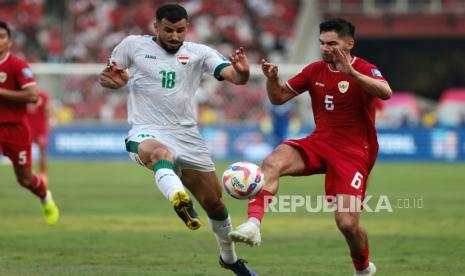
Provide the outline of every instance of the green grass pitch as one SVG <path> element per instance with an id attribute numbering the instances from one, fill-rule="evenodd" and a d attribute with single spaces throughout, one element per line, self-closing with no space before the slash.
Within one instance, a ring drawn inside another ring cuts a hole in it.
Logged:
<path id="1" fill-rule="evenodd" d="M 129 162 L 55 162 L 49 165 L 50 186 L 61 211 L 61 219 L 56 226 L 51 227 L 44 224 L 38 200 L 17 185 L 10 165 L 0 166 L 0 275 L 233 275 L 218 266 L 216 245 L 204 213 L 200 212 L 203 225 L 198 231 L 189 231 L 176 216 L 171 207 L 156 188 L 151 172 Z M 387 194 L 394 212 L 364 213 L 361 220 L 369 233 L 372 260 L 377 264 L 379 275 L 463 275 L 465 268 L 465 164 L 416 163 L 378 163 L 374 170 L 370 182 L 369 193 L 375 196 Z M 239 256 L 248 260 L 250 265 L 261 275 L 353 275 L 346 242 L 336 229 L 332 213 L 307 213 L 304 208 L 298 208 L 296 213 L 267 213 L 262 226 L 262 245 L 256 249 L 237 244 Z M 323 193 L 323 176 L 282 178 L 280 195 L 315 195 Z M 246 202 L 224 196 L 235 226 L 246 219 Z M 399 208 L 398 201 L 412 205 L 422 198 L 422 208 Z M 218 172 L 222 172 L 227 164 L 218 162 Z"/>

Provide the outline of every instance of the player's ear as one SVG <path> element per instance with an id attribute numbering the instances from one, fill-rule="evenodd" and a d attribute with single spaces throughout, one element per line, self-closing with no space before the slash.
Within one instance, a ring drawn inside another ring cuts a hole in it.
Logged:
<path id="1" fill-rule="evenodd" d="M 353 38 L 350 37 L 346 39 L 346 41 L 347 49 L 350 50 L 354 47 L 355 42 Z"/>
<path id="2" fill-rule="evenodd" d="M 158 25 L 159 25 L 157 21 L 154 21 L 153 26 L 154 30 L 156 35 L 158 35 Z"/>

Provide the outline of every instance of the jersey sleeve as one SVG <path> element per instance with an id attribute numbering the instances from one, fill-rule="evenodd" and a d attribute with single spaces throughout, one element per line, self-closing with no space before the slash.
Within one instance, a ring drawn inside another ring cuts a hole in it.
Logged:
<path id="1" fill-rule="evenodd" d="M 21 60 L 18 59 L 17 66 L 16 74 L 16 78 L 21 89 L 36 84 L 36 82 L 32 72 L 29 66 L 25 61 Z"/>
<path id="2" fill-rule="evenodd" d="M 213 76 L 218 80 L 222 81 L 223 79 L 220 74 L 221 71 L 226 67 L 231 65 L 231 64 L 227 58 L 217 51 L 207 46 L 205 46 L 205 52 L 203 68 L 204 71 Z"/>
<path id="3" fill-rule="evenodd" d="M 306 67 L 301 71 L 301 72 L 293 77 L 287 81 L 285 85 L 293 92 L 297 95 L 298 95 L 308 90 L 310 86 L 310 77 L 311 65 L 310 65 Z"/>
<path id="4" fill-rule="evenodd" d="M 49 97 L 47 93 L 44 91 L 40 91 L 39 94 L 40 97 L 42 97 L 44 104 L 45 105 L 47 105 L 49 101 Z"/>
<path id="5" fill-rule="evenodd" d="M 386 81 L 382 75 L 379 69 L 375 66 L 369 63 L 367 63 L 360 67 L 359 72 L 362 74 L 374 79 L 383 80 L 381 81 Z"/>
<path id="6" fill-rule="evenodd" d="M 128 36 L 119 43 L 114 49 L 111 55 L 110 61 L 114 61 L 126 69 L 130 67 L 131 65 L 131 58 L 129 54 L 130 53 L 132 52 L 133 42 L 132 44 L 133 38 L 133 36 Z"/>

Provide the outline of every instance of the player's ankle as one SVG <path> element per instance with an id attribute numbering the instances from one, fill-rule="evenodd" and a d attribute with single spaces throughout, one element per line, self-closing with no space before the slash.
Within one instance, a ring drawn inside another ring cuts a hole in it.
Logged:
<path id="1" fill-rule="evenodd" d="M 44 197 L 40 198 L 42 204 L 44 205 L 48 203 L 52 200 L 50 193 L 47 191 Z"/>
<path id="2" fill-rule="evenodd" d="M 261 222 L 260 221 L 260 220 L 254 217 L 250 217 L 249 219 L 248 217 L 248 222 L 252 223 L 258 227 L 260 227 Z"/>

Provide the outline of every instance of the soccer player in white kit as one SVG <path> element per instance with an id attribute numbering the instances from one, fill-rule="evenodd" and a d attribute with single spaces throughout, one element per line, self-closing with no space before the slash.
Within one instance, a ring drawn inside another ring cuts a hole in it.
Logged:
<path id="1" fill-rule="evenodd" d="M 197 128 L 194 95 L 199 85 L 204 71 L 220 80 L 225 80 L 238 85 L 246 84 L 249 78 L 249 65 L 243 48 L 238 49 L 227 59 L 215 50 L 205 45 L 184 41 L 188 26 L 188 18 L 186 10 L 178 4 L 166 4 L 157 10 L 155 24 L 156 36 L 129 35 L 114 49 L 108 65 L 100 74 L 99 82 L 102 86 L 113 89 L 117 89 L 127 84 L 129 89 L 128 110 L 128 120 L 131 126 L 126 142 L 126 148 L 132 160 L 154 172 L 156 184 L 165 197 L 172 203 L 176 212 L 190 230 L 198 229 L 201 224 L 191 200 L 184 187 L 188 188 L 208 214 L 209 222 L 217 240 L 220 252 L 220 266 L 233 271 L 236 275 L 257 275 L 235 254 L 234 243 L 227 237 L 232 228 L 231 220 L 221 196 L 221 187 L 215 172 L 215 168 L 206 146 Z"/>

